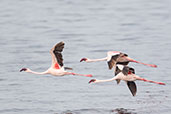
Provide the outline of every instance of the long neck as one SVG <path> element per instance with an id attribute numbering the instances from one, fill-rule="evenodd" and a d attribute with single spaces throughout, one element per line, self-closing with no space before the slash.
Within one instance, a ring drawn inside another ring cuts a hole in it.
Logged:
<path id="1" fill-rule="evenodd" d="M 48 74 L 48 70 L 43 72 L 36 72 L 29 69 L 27 72 L 40 75 L 47 74 Z"/>
<path id="2" fill-rule="evenodd" d="M 110 79 L 102 80 L 96 80 L 95 84 L 96 83 L 107 82 L 109 82 L 115 80 L 119 77 L 116 76 Z"/>
<path id="3" fill-rule="evenodd" d="M 88 59 L 87 62 L 92 62 L 103 61 L 107 61 L 107 57 L 99 59 Z"/>

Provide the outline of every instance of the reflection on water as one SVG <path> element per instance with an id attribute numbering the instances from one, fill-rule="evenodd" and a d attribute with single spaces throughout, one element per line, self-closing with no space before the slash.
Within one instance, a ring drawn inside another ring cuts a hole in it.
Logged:
<path id="1" fill-rule="evenodd" d="M 85 109 L 75 110 L 71 111 L 69 110 L 59 113 L 54 113 L 57 114 L 95 114 L 93 113 L 97 114 L 95 113 L 100 114 L 136 114 L 134 109 L 127 109 L 121 108 L 117 108 L 112 110 L 98 109 Z"/>
<path id="2" fill-rule="evenodd" d="M 167 114 L 171 114 L 171 90 L 169 85 L 171 84 L 170 70 L 171 44 L 171 6 L 170 8 L 171 0 L 95 0 L 25 0 L 1 0 L 0 3 L 0 94 L 0 113 L 7 114 L 31 114 L 67 113 L 78 114 L 82 113 L 85 114 L 103 114 L 107 113 L 122 114 L 154 114 L 158 113 Z M 49 75 L 41 76 L 25 73 L 20 73 L 19 70 L 24 67 L 28 67 L 36 71 L 43 71 L 51 65 L 51 57 L 49 51 L 55 43 L 62 41 L 66 43 L 63 54 L 64 60 L 64 65 L 71 67 L 76 72 L 84 74 L 93 74 L 93 78 L 104 79 L 113 78 L 113 71 L 108 69 L 106 62 L 100 62 L 89 64 L 78 62 L 82 57 L 95 58 L 101 58 L 105 57 L 107 51 L 121 51 L 128 54 L 129 56 L 145 63 L 157 64 L 159 68 L 151 68 L 130 62 L 131 67 L 135 68 L 137 75 L 150 80 L 165 82 L 167 86 L 162 86 L 154 84 L 136 81 L 138 91 L 136 96 L 133 98 L 124 82 L 118 85 L 115 82 L 99 84 L 88 84 L 90 78 L 86 77 L 67 76 L 61 77 L 54 77 Z M 116 108 L 118 107 L 125 107 L 123 108 Z"/>
<path id="3" fill-rule="evenodd" d="M 112 112 L 116 112 L 116 114 L 136 114 L 133 109 L 126 109 L 122 108 L 118 108 L 114 110 L 112 110 Z"/>

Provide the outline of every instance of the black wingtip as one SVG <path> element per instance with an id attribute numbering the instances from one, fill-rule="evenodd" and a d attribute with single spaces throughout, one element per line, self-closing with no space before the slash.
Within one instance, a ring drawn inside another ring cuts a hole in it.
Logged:
<path id="1" fill-rule="evenodd" d="M 65 70 L 73 70 L 73 68 L 68 67 L 64 67 Z"/>
<path id="2" fill-rule="evenodd" d="M 137 89 L 136 85 L 134 81 L 127 81 L 127 83 L 128 87 L 134 97 L 136 95 Z"/>

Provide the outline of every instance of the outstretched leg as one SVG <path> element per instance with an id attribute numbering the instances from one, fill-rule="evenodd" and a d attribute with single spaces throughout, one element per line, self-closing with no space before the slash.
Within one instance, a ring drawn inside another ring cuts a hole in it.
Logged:
<path id="1" fill-rule="evenodd" d="M 162 85 L 164 85 L 166 84 L 162 82 L 158 82 L 149 80 L 142 78 L 138 78 L 138 80 L 141 80 L 147 82 L 154 83 Z"/>
<path id="2" fill-rule="evenodd" d="M 88 77 L 92 77 L 92 75 L 90 74 L 85 75 L 87 74 L 79 74 L 71 72 L 67 72 L 67 74 L 72 75 L 83 76 Z"/>
<path id="3" fill-rule="evenodd" d="M 155 68 L 158 66 L 154 64 L 148 64 L 137 61 L 129 57 L 125 57 L 131 62 L 133 62 L 141 64 L 152 67 L 156 67 Z"/>

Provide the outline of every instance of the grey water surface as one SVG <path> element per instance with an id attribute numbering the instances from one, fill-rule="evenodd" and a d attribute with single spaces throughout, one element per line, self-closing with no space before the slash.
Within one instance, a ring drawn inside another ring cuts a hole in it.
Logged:
<path id="1" fill-rule="evenodd" d="M 0 0 L 0 114 L 171 114 L 171 58 L 171 0 Z M 74 68 L 73 72 L 85 74 L 93 74 L 93 78 L 103 79 L 113 78 L 113 70 L 108 70 L 107 62 L 85 63 L 78 62 L 82 57 L 95 58 L 102 58 L 106 56 L 106 52 L 112 50 L 125 52 L 131 57 L 144 63 L 157 64 L 159 68 L 153 68 L 139 64 L 131 63 L 129 65 L 135 68 L 137 75 L 147 79 L 166 83 L 165 86 L 140 81 L 136 81 L 138 89 L 137 94 L 134 98 L 123 80 L 118 86 L 115 82 L 110 82 L 95 84 L 87 84 L 91 78 L 87 77 L 72 76 L 56 77 L 49 75 L 36 75 L 18 71 L 24 67 L 37 71 L 45 71 L 51 64 L 51 57 L 49 51 L 54 45 L 63 40 L 66 44 L 63 53 L 64 62 L 65 66 Z"/>

